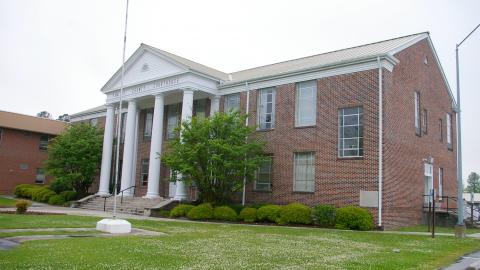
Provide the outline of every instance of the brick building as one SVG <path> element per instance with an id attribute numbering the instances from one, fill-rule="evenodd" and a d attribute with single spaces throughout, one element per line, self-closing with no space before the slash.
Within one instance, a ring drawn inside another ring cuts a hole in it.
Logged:
<path id="1" fill-rule="evenodd" d="M 47 152 L 48 140 L 62 132 L 66 128 L 67 123 L 59 121 L 8 112 L 0 111 L 0 194 L 12 194 L 16 185 L 21 184 L 47 184 L 51 178 L 46 176 L 42 165 L 47 158 Z"/>
<path id="2" fill-rule="evenodd" d="M 434 188 L 439 195 L 454 195 L 456 187 L 455 116 L 455 102 L 428 33 L 421 33 L 231 73 L 222 72 L 144 44 L 126 61 L 122 115 L 121 190 L 136 185 L 135 193 L 131 188 L 126 194 L 150 198 L 169 197 L 179 200 L 186 199 L 193 195 L 182 182 L 170 183 L 166 180 L 171 173 L 154 154 L 164 151 L 169 139 L 177 135 L 172 131 L 180 122 L 194 116 L 206 116 L 218 111 L 238 110 L 249 115 L 249 125 L 255 125 L 268 142 L 267 151 L 272 158 L 259 168 L 256 181 L 247 186 L 246 203 L 267 202 L 282 204 L 297 202 L 308 204 L 358 205 L 370 208 L 378 225 L 388 227 L 419 223 L 424 202 L 423 194 Z M 110 193 L 116 117 L 118 109 L 121 69 L 101 88 L 107 97 L 106 105 L 72 115 L 72 121 L 90 121 L 105 128 L 102 166 L 98 184 L 98 196 Z"/>

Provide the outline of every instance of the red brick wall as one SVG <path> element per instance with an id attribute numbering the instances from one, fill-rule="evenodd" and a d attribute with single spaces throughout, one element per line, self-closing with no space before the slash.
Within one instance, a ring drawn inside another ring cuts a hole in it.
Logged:
<path id="1" fill-rule="evenodd" d="M 3 128 L 2 128 L 0 143 L 0 194 L 13 194 L 15 186 L 21 184 L 34 184 L 36 177 L 36 170 L 43 167 L 43 163 L 47 158 L 47 151 L 39 150 L 40 138 L 41 134 L 32 132 Z M 29 167 L 23 171 L 20 167 L 21 164 L 25 164 Z M 46 183 L 47 185 L 51 178 L 47 176 Z"/>

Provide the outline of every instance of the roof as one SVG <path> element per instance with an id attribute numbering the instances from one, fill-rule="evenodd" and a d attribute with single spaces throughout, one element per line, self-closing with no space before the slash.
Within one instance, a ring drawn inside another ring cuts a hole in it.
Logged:
<path id="1" fill-rule="evenodd" d="M 57 135 L 63 132 L 68 125 L 68 123 L 62 121 L 54 120 L 38 117 L 27 115 L 4 111 L 0 111 L 0 127 L 29 131 L 46 134 Z"/>
<path id="2" fill-rule="evenodd" d="M 106 105 L 103 105 L 95 107 L 82 111 L 81 111 L 77 113 L 70 115 L 70 117 L 76 117 L 84 115 L 92 114 L 93 113 L 102 112 L 106 111 Z"/>

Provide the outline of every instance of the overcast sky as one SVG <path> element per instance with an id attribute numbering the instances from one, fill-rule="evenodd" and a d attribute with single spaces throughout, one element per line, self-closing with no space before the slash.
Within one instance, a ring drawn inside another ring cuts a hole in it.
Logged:
<path id="1" fill-rule="evenodd" d="M 461 41 L 480 21 L 480 1 L 318 1 L 245 1 L 153 1 L 131 0 L 127 44 L 127 58 L 143 42 L 226 72 L 230 72 L 253 67 L 425 31 L 429 31 L 442 65 L 447 75 L 451 88 L 455 93 L 455 44 Z M 64 113 L 73 113 L 103 104 L 106 98 L 99 90 L 121 64 L 125 1 L 117 0 L 40 1 L 0 0 L 0 110 L 10 111 L 33 115 L 42 110 L 48 110 L 55 117 Z M 464 176 L 474 170 L 480 173 L 480 130 L 478 117 L 480 113 L 480 70 L 477 63 L 480 59 L 480 28 L 461 48 L 461 72 L 464 144 Z"/>

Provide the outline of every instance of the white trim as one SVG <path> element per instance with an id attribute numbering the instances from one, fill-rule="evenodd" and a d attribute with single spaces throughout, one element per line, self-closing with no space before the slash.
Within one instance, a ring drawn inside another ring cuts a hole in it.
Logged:
<path id="1" fill-rule="evenodd" d="M 88 120 L 96 118 L 106 117 L 106 108 L 104 111 L 94 112 L 92 113 L 94 114 L 86 114 L 79 116 L 70 117 L 70 122 L 73 123 Z"/>
<path id="2" fill-rule="evenodd" d="M 411 46 L 424 39 L 429 37 L 429 36 L 428 32 L 426 32 L 421 34 L 413 36 L 412 39 L 397 47 L 389 51 L 392 55 L 393 55 Z"/>

